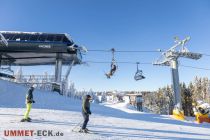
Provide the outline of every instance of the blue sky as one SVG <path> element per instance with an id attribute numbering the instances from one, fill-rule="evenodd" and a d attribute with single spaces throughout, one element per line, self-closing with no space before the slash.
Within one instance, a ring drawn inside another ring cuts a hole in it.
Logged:
<path id="1" fill-rule="evenodd" d="M 0 30 L 47 32 L 69 33 L 77 44 L 83 45 L 90 49 L 109 49 L 114 48 L 117 50 L 149 50 L 166 49 L 172 46 L 174 43 L 173 37 L 176 36 L 183 38 L 187 36 L 191 36 L 191 41 L 187 44 L 190 51 L 210 54 L 210 0 L 29 0 L 0 0 Z M 81 90 L 86 89 L 91 89 L 100 91 L 107 90 L 155 90 L 163 86 L 171 83 L 171 78 L 170 69 L 166 67 L 147 65 L 140 65 L 147 79 L 136 82 L 133 78 L 137 66 L 130 64 L 119 64 L 117 73 L 112 79 L 107 80 L 103 72 L 110 70 L 110 64 L 89 64 L 89 66 L 82 65 L 74 67 L 69 78 L 75 83 L 77 89 Z M 153 63 L 160 55 L 160 53 L 116 53 L 116 61 L 149 62 Z M 179 67 L 180 82 L 188 82 L 194 79 L 196 75 L 210 77 L 210 71 L 208 71 Z M 200 60 L 196 61 L 188 59 L 181 58 L 179 62 L 184 65 L 210 68 L 209 63 L 210 57 L 203 56 Z M 90 52 L 83 56 L 84 60 L 103 61 L 111 61 L 111 53 Z M 53 66 L 41 66 L 39 67 L 24 67 L 23 69 L 25 74 L 41 74 L 47 71 L 51 74 L 55 71 Z"/>

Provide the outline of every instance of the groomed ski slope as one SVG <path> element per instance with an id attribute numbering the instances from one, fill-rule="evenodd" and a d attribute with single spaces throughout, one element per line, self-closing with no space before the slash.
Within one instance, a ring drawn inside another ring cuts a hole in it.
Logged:
<path id="1" fill-rule="evenodd" d="M 210 124 L 205 123 L 203 124 L 197 124 L 192 121 L 187 121 L 183 122 L 174 120 L 169 116 L 158 115 L 154 114 L 137 112 L 131 108 L 128 108 L 126 104 L 121 103 L 117 104 L 105 104 L 101 105 L 95 104 L 91 104 L 92 110 L 88 127 L 89 129 L 94 131 L 95 134 L 84 134 L 72 132 L 73 127 L 83 119 L 80 112 L 81 108 L 81 101 L 72 99 L 58 95 L 57 93 L 45 92 L 36 90 L 34 94 L 35 103 L 31 112 L 31 117 L 34 121 L 30 123 L 25 122 L 23 123 L 19 122 L 23 115 L 25 110 L 24 106 L 25 98 L 25 93 L 27 92 L 27 88 L 16 84 L 0 80 L 0 139 L 7 140 L 30 140 L 34 139 L 41 140 L 54 140 L 58 139 L 63 140 L 107 140 L 125 140 L 134 139 L 138 140 L 142 139 L 149 140 L 163 140 L 167 139 L 174 140 L 210 140 Z M 53 130 L 53 132 L 62 132 L 65 136 L 54 136 L 56 137 L 48 136 L 18 137 L 4 137 L 4 130 Z"/>

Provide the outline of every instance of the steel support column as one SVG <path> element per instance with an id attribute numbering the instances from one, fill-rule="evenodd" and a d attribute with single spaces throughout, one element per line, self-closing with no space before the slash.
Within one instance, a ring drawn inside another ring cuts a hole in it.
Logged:
<path id="1" fill-rule="evenodd" d="M 61 83 L 62 68 L 62 54 L 57 54 L 55 68 L 55 82 L 60 83 Z"/>
<path id="2" fill-rule="evenodd" d="M 72 62 L 69 66 L 66 73 L 65 77 L 65 81 L 66 79 L 67 81 L 70 74 L 72 68 L 74 64 L 75 60 L 72 60 Z"/>
<path id="3" fill-rule="evenodd" d="M 181 97 L 181 92 L 179 83 L 179 79 L 178 66 L 178 62 L 176 58 L 175 60 L 173 60 L 171 61 L 171 65 L 169 66 L 171 66 L 172 82 L 174 94 L 174 101 L 175 107 L 176 107 L 181 110 L 182 110 Z"/>

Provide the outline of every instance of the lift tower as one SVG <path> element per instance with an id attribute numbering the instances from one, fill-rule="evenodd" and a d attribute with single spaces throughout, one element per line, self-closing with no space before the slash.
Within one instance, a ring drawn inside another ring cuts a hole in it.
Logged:
<path id="1" fill-rule="evenodd" d="M 181 57 L 197 60 L 201 58 L 202 56 L 202 54 L 198 53 L 193 53 L 188 50 L 185 45 L 190 39 L 190 37 L 186 37 L 185 39 L 181 40 L 177 37 L 175 37 L 175 45 L 170 48 L 170 49 L 163 52 L 161 58 L 154 62 L 153 65 L 168 66 L 170 66 L 171 70 L 172 77 L 172 81 L 174 97 L 174 105 L 173 116 L 177 119 L 184 119 L 184 115 L 181 102 L 181 98 L 179 81 L 178 64 L 178 59 Z"/>

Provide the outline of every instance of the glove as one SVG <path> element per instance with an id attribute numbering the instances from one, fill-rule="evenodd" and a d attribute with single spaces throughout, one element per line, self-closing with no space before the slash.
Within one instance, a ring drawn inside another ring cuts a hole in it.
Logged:
<path id="1" fill-rule="evenodd" d="M 92 114 L 90 110 L 88 114 L 91 115 Z"/>
<path id="2" fill-rule="evenodd" d="M 27 103 L 32 103 L 32 101 L 27 101 Z"/>
<path id="3" fill-rule="evenodd" d="M 35 103 L 34 99 L 32 102 L 33 103 Z"/>

